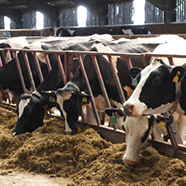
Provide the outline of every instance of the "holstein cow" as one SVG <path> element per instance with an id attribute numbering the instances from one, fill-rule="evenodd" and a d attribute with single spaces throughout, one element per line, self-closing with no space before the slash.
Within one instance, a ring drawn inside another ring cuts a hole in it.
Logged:
<path id="1" fill-rule="evenodd" d="M 51 108 L 55 106 L 55 101 L 49 98 L 42 95 L 42 91 L 48 90 L 48 89 L 52 90 L 56 90 L 58 88 L 62 86 L 64 86 L 64 84 L 60 69 L 57 63 L 56 62 L 53 68 L 50 72 L 45 79 L 37 89 L 37 90 L 32 93 L 33 94 L 22 94 L 20 103 L 19 104 L 17 109 L 18 119 L 14 133 L 14 135 L 18 135 L 26 132 L 30 132 L 34 131 L 38 127 L 43 125 L 43 121 L 45 110 L 46 107 Z"/>
<path id="2" fill-rule="evenodd" d="M 124 123 L 126 131 L 126 137 L 127 147 L 126 152 L 123 158 L 124 162 L 127 164 L 133 165 L 136 164 L 139 158 L 139 152 L 144 146 L 153 129 L 153 132 L 158 132 L 159 136 L 158 140 L 162 140 L 161 135 L 162 131 L 160 133 L 158 130 L 158 124 L 156 118 L 153 122 L 148 118 L 153 118 L 150 114 L 157 114 L 165 112 L 168 110 L 176 111 L 173 114 L 175 120 L 178 126 L 179 130 L 182 139 L 183 141 L 185 129 L 185 113 L 183 116 L 183 111 L 180 112 L 180 104 L 177 105 L 179 98 L 175 98 L 176 94 L 175 91 L 175 86 L 179 87 L 177 81 L 177 80 L 181 79 L 181 73 L 176 74 L 175 70 L 181 67 L 173 67 L 166 65 L 159 59 L 155 59 L 153 63 L 141 71 L 140 69 L 133 68 L 130 70 L 131 74 L 134 79 L 132 84 L 137 85 L 136 89 L 130 98 L 124 104 L 125 114 L 129 115 Z M 175 53 L 179 54 L 183 54 L 181 47 L 185 44 L 183 40 L 175 41 L 180 45 L 175 45 L 175 42 L 171 42 L 164 44 L 158 46 L 153 52 L 158 54 L 162 53 L 167 54 Z M 185 59 L 173 58 L 176 65 L 185 63 Z M 163 132 L 164 136 L 167 134 L 166 128 Z M 183 67 L 185 67 L 185 64 L 180 68 L 184 71 Z M 165 57 L 167 65 L 169 63 Z M 118 113 L 122 114 L 122 109 Z M 180 103 L 183 102 L 180 98 Z M 176 82 L 172 82 L 173 79 Z M 178 87 L 177 89 L 178 93 L 179 91 Z M 142 116 L 144 115 L 148 115 L 150 116 Z M 162 126 L 160 129 L 163 130 Z"/>
<path id="3" fill-rule="evenodd" d="M 176 112 L 184 116 L 186 112 L 186 99 L 185 94 L 186 96 L 185 86 L 186 82 L 185 71 L 185 64 L 181 66 L 177 66 L 175 67 L 164 64 L 162 60 L 156 58 L 152 63 L 141 71 L 136 77 L 137 86 L 130 98 L 124 103 L 124 111 L 125 115 L 129 116 L 128 119 L 134 122 L 138 132 L 136 136 L 139 139 L 136 141 L 134 137 L 136 133 L 134 128 L 132 128 L 133 124 L 128 125 L 128 130 L 126 130 L 126 135 L 129 131 L 133 134 L 128 141 L 130 143 L 137 143 L 141 137 L 141 139 L 150 134 L 150 129 L 153 125 L 148 125 L 146 121 L 142 123 L 144 124 L 138 125 L 139 119 L 140 118 L 147 120 L 147 116 L 143 116 L 146 115 L 157 114 L 167 112 L 167 111 Z M 178 122 L 180 122 L 178 125 L 181 129 L 180 133 L 183 139 L 185 128 L 185 123 L 183 123 L 184 119 L 180 117 Z M 129 164 L 134 164 L 137 162 L 137 158 L 132 159 L 128 156 L 129 157 L 124 157 L 124 161 Z M 140 147 L 133 146 L 133 152 L 131 149 L 130 156 L 136 156 L 139 151 L 135 152 Z"/>

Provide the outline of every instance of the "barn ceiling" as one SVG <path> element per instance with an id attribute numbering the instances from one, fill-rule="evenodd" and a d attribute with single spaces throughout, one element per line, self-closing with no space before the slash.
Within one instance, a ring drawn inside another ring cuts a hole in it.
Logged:
<path id="1" fill-rule="evenodd" d="M 128 2 L 133 1 L 131 0 L 0 0 L 0 13 L 1 15 L 5 15 L 9 17 L 13 20 L 16 21 L 21 20 L 22 13 L 30 10 L 39 11 L 52 18 L 55 19 L 58 13 L 58 10 L 64 8 L 69 8 L 76 7 L 80 5 L 82 5 L 86 6 L 88 10 L 100 16 L 104 16 L 106 13 L 107 9 L 107 5 L 111 3 Z M 171 10 L 175 8 L 176 0 L 146 0 L 148 1 L 164 10 L 166 9 Z"/>

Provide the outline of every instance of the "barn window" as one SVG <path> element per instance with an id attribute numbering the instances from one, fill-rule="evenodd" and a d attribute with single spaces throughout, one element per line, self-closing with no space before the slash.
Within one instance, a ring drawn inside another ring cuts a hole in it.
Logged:
<path id="1" fill-rule="evenodd" d="M 83 6 L 78 6 L 77 11 L 77 18 L 78 26 L 81 27 L 85 27 L 86 26 L 87 14 L 87 9 Z"/>
<path id="2" fill-rule="evenodd" d="M 8 30 L 9 28 L 10 30 L 10 25 L 11 19 L 9 17 L 5 16 L 4 17 L 4 29 Z"/>
<path id="3" fill-rule="evenodd" d="M 43 29 L 44 19 L 43 14 L 41 12 L 37 11 L 36 14 L 36 28 L 39 29 Z"/>
<path id="4" fill-rule="evenodd" d="M 136 0 L 134 0 L 133 4 L 134 6 L 134 14 L 132 19 L 134 22 L 134 24 L 144 24 L 145 16 L 145 0 L 140 0 L 142 1 Z"/>

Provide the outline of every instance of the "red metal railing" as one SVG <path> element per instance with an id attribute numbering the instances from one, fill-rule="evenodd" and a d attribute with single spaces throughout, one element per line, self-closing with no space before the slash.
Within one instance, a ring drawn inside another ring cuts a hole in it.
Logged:
<path id="1" fill-rule="evenodd" d="M 117 88 L 120 98 L 122 104 L 126 99 L 123 94 L 121 84 L 116 71 L 113 64 L 112 56 L 120 56 L 125 57 L 129 68 L 133 67 L 131 57 L 137 57 L 141 58 L 145 65 L 149 65 L 151 57 L 167 57 L 171 65 L 174 65 L 173 57 L 178 58 L 186 58 L 186 55 L 155 54 L 151 54 L 123 53 L 105 53 L 95 52 L 65 51 L 51 51 L 35 50 L 21 49 L 23 50 L 11 49 L 7 48 L 5 49 L 1 49 L 0 52 L 2 52 L 1 59 L 3 56 L 6 60 L 6 54 L 9 52 L 13 52 L 15 58 L 21 84 L 24 92 L 26 92 L 26 87 L 24 78 L 20 63 L 20 60 L 18 56 L 18 52 L 22 52 L 24 57 L 24 61 L 26 65 L 28 72 L 28 76 L 33 90 L 36 90 L 35 82 L 34 81 L 30 66 L 29 61 L 27 54 L 28 52 L 32 52 L 34 59 L 38 75 L 41 83 L 44 80 L 41 68 L 40 67 L 38 58 L 37 54 L 41 52 L 45 58 L 47 66 L 49 71 L 52 69 L 51 62 L 49 58 L 49 54 L 55 54 L 58 65 L 61 71 L 61 74 L 65 85 L 73 76 L 72 68 L 73 70 L 73 56 L 77 56 L 80 67 L 83 75 L 86 81 L 89 92 L 92 98 L 91 102 L 92 102 L 93 109 L 97 123 L 100 126 L 100 121 L 93 96 L 90 84 L 88 78 L 87 73 L 83 64 L 82 55 L 90 55 L 92 59 L 94 66 L 99 82 L 102 92 L 106 102 L 107 107 L 109 108 L 111 107 L 109 99 L 102 76 L 97 60 L 96 56 L 100 55 L 104 55 L 108 57 L 108 60 L 110 64 L 113 75 Z M 61 59 L 61 55 L 64 55 L 63 65 Z"/>

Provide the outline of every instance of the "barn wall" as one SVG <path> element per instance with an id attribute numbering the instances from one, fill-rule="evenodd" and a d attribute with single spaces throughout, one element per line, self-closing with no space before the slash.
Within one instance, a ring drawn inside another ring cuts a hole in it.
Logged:
<path id="1" fill-rule="evenodd" d="M 36 28 L 36 11 L 31 11 L 23 13 L 22 18 L 23 22 L 22 20 L 22 28 Z"/>
<path id="2" fill-rule="evenodd" d="M 186 4 L 185 0 L 176 0 L 176 22 L 182 22 L 186 21 L 186 11 L 185 13 L 186 9 Z"/>
<path id="3" fill-rule="evenodd" d="M 87 26 L 98 26 L 99 24 L 99 17 L 95 15 L 87 10 L 87 21 L 86 22 Z"/>
<path id="4" fill-rule="evenodd" d="M 133 4 L 133 2 L 129 2 L 127 3 L 113 4 L 109 4 L 108 7 L 108 24 L 111 25 L 129 24 L 133 24 L 132 18 L 134 13 Z"/>
<path id="5" fill-rule="evenodd" d="M 146 1 L 145 6 L 145 23 L 160 23 L 164 22 L 164 11 L 161 10 L 161 9 Z"/>
<path id="6" fill-rule="evenodd" d="M 71 9 L 61 9 L 59 12 L 59 26 L 76 26 L 78 25 L 77 20 L 77 9 L 75 8 Z"/>
<path id="7" fill-rule="evenodd" d="M 0 29 L 3 29 L 4 27 L 4 16 L 0 16 Z"/>
<path id="8" fill-rule="evenodd" d="M 44 28 L 51 27 L 55 27 L 55 24 L 57 23 L 53 23 L 51 18 L 49 18 L 49 17 L 44 15 L 44 25 L 43 23 Z"/>

